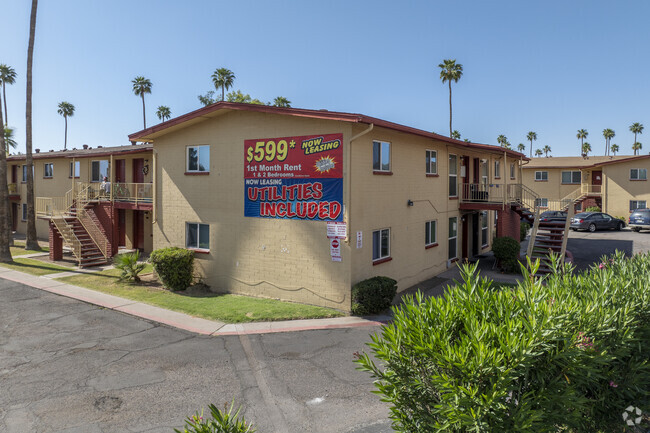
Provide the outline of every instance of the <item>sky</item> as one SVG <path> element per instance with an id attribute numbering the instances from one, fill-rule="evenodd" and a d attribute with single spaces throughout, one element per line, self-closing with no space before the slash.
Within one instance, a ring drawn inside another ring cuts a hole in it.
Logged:
<path id="1" fill-rule="evenodd" d="M 538 133 L 534 149 L 550 145 L 552 156 L 579 156 L 578 129 L 587 129 L 594 155 L 604 154 L 603 128 L 612 128 L 621 154 L 631 154 L 634 136 L 628 129 L 634 121 L 650 126 L 650 25 L 650 1 L 551 0 L 547 1 L 366 1 L 344 0 L 312 1 L 125 0 L 101 1 L 75 0 L 41 1 L 38 6 L 33 76 L 33 147 L 43 151 L 64 148 L 64 119 L 56 112 L 59 102 L 68 101 L 77 108 L 68 122 L 68 147 L 128 145 L 128 135 L 143 129 L 141 99 L 132 92 L 132 79 L 142 74 L 153 82 L 152 94 L 145 96 L 148 127 L 159 122 L 154 113 L 159 105 L 169 106 L 173 118 L 201 107 L 196 96 L 214 88 L 210 77 L 216 68 L 226 67 L 236 75 L 233 88 L 266 102 L 284 95 L 293 107 L 359 113 L 445 135 L 449 134 L 448 86 L 440 81 L 438 63 L 451 58 L 464 66 L 461 81 L 452 84 L 453 128 L 476 143 L 496 144 L 497 135 L 504 134 L 513 146 L 526 141 L 528 130 Z M 13 0 L 0 2 L 0 62 L 13 67 L 18 75 L 16 83 L 6 88 L 9 126 L 14 128 L 19 151 L 25 151 L 25 79 L 31 0 Z M 641 152 L 650 151 L 650 141 Z"/>

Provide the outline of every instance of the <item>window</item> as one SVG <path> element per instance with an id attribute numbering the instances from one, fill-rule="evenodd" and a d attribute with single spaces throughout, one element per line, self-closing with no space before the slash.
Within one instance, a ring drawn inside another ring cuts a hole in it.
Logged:
<path id="1" fill-rule="evenodd" d="M 449 218 L 449 230 L 448 251 L 448 259 L 453 259 L 457 258 L 457 217 Z"/>
<path id="2" fill-rule="evenodd" d="M 437 151 L 430 150 L 426 150 L 426 174 L 437 174 Z"/>
<path id="3" fill-rule="evenodd" d="M 433 221 L 427 221 L 425 224 L 425 247 L 437 245 L 436 234 L 436 222 L 435 220 Z"/>
<path id="4" fill-rule="evenodd" d="M 45 163 L 44 166 L 44 173 L 43 177 L 46 178 L 52 178 L 53 176 L 53 163 Z"/>
<path id="5" fill-rule="evenodd" d="M 631 212 L 637 209 L 646 209 L 646 202 L 645 200 L 642 200 L 638 201 L 630 201 L 630 212 Z"/>
<path id="6" fill-rule="evenodd" d="M 639 169 L 635 168 L 636 169 L 630 169 L 630 180 L 647 180 L 647 169 L 643 168 L 644 169 L 638 168 Z"/>
<path id="7" fill-rule="evenodd" d="M 390 229 L 386 228 L 381 230 L 373 231 L 373 261 L 376 261 L 388 258 L 390 257 Z"/>
<path id="8" fill-rule="evenodd" d="M 581 182 L 581 172 L 579 171 L 563 171 L 562 174 L 562 184 L 580 184 Z"/>
<path id="9" fill-rule="evenodd" d="M 22 181 L 23 183 L 27 182 L 27 165 L 23 165 L 22 168 Z M 32 175 L 34 175 L 34 166 L 32 166 Z"/>
<path id="10" fill-rule="evenodd" d="M 483 211 L 482 213 L 481 211 L 481 243 L 482 247 L 486 247 L 488 244 L 488 213 L 487 211 Z"/>
<path id="11" fill-rule="evenodd" d="M 516 164 L 512 163 L 510 165 L 510 177 L 511 179 L 515 179 L 515 165 Z"/>
<path id="12" fill-rule="evenodd" d="M 105 176 L 107 179 L 109 175 L 109 160 L 99 160 L 97 161 L 92 161 L 91 166 L 91 182 L 101 182 Z"/>
<path id="13" fill-rule="evenodd" d="M 22 221 L 26 221 L 27 219 L 27 205 L 28 204 L 24 203 L 22 205 Z"/>
<path id="14" fill-rule="evenodd" d="M 500 178 L 500 161 L 496 160 L 498 161 L 494 161 L 494 177 L 496 178 Z"/>
<path id="15" fill-rule="evenodd" d="M 548 172 L 546 171 L 536 171 L 535 174 L 535 181 L 548 181 Z"/>
<path id="16" fill-rule="evenodd" d="M 457 160 L 457 156 L 453 154 L 449 154 L 449 197 L 458 197 L 457 178 L 458 173 Z"/>
<path id="17" fill-rule="evenodd" d="M 373 141 L 373 170 L 376 171 L 390 172 L 390 142 Z"/>
<path id="18" fill-rule="evenodd" d="M 207 145 L 200 146 L 187 146 L 187 172 L 197 173 L 198 172 L 203 172 L 208 173 L 210 170 L 210 147 Z"/>
<path id="19" fill-rule="evenodd" d="M 539 198 L 535 199 L 535 207 L 540 207 L 547 208 L 548 206 L 548 199 L 546 198 Z"/>
<path id="20" fill-rule="evenodd" d="M 73 162 L 70 162 L 70 168 L 69 177 L 74 177 L 76 178 L 80 177 L 80 162 L 78 161 Z"/>
<path id="21" fill-rule="evenodd" d="M 196 249 L 209 250 L 209 224 L 190 223 L 186 223 L 186 247 Z"/>
<path id="22" fill-rule="evenodd" d="M 488 183 L 488 161 L 486 160 L 483 162 L 481 162 L 481 181 L 483 186 L 486 186 Z"/>

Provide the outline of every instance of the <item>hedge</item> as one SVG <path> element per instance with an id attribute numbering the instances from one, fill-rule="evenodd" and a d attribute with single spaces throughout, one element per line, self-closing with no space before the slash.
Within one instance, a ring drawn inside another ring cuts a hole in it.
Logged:
<path id="1" fill-rule="evenodd" d="M 499 237 L 494 239 L 492 249 L 494 255 L 500 266 L 507 272 L 517 272 L 519 268 L 520 242 L 511 237 L 503 236 L 505 237 Z"/>
<path id="2" fill-rule="evenodd" d="M 397 281 L 388 277 L 378 276 L 359 282 L 352 287 L 351 296 L 352 300 L 351 309 L 353 314 L 361 316 L 380 313 L 390 307 L 397 290 Z"/>
<path id="3" fill-rule="evenodd" d="M 150 258 L 154 270 L 165 288 L 174 291 L 184 290 L 193 283 L 194 267 L 194 251 L 176 247 L 168 247 L 155 250 L 151 253 Z"/>
<path id="4" fill-rule="evenodd" d="M 394 309 L 394 321 L 382 328 L 369 345 L 378 364 L 366 352 L 357 359 L 361 369 L 372 374 L 379 394 L 390 404 L 393 427 L 400 432 L 568 432 L 574 433 L 619 432 L 624 430 L 622 414 L 630 405 L 648 412 L 650 398 L 650 254 L 638 255 L 628 259 L 618 253 L 584 273 L 555 273 L 543 279 L 533 277 L 522 265 L 524 280 L 513 288 L 495 288 L 491 281 L 479 278 L 476 265 L 462 267 L 463 282 L 449 289 L 443 297 L 424 298 L 421 294 L 406 299 L 402 306 Z"/>

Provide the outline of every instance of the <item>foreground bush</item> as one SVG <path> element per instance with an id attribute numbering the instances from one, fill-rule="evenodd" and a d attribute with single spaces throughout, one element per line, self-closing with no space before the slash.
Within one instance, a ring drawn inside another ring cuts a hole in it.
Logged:
<path id="1" fill-rule="evenodd" d="M 508 272 L 517 272 L 519 268 L 520 243 L 513 238 L 505 236 L 503 237 L 499 237 L 494 239 L 492 247 L 493 254 L 501 267 Z"/>
<path id="2" fill-rule="evenodd" d="M 154 270 L 165 288 L 174 291 L 184 290 L 192 284 L 194 272 L 194 252 L 189 250 L 175 247 L 169 247 L 155 250 L 151 253 L 150 258 Z"/>
<path id="3" fill-rule="evenodd" d="M 137 249 L 136 251 L 119 255 L 114 258 L 114 265 L 116 269 L 121 270 L 119 280 L 123 281 L 140 282 L 139 274 L 143 271 L 146 266 L 146 263 L 138 262 L 139 258 L 139 252 Z"/>
<path id="4" fill-rule="evenodd" d="M 580 274 L 567 273 L 550 275 L 545 281 L 532 277 L 523 266 L 524 281 L 514 288 L 495 289 L 492 282 L 478 277 L 475 266 L 463 266 L 463 282 L 451 288 L 441 298 L 410 297 L 395 313 L 394 322 L 384 326 L 369 345 L 380 364 L 375 364 L 368 354 L 363 354 L 357 362 L 375 378 L 378 391 L 390 405 L 394 428 L 400 432 L 567 432 L 575 433 L 622 432 L 625 425 L 620 415 L 630 406 L 640 407 L 647 414 L 650 385 L 650 255 L 639 255 L 627 260 L 620 253 L 587 272 Z"/>
<path id="5" fill-rule="evenodd" d="M 208 406 L 213 419 L 203 419 L 203 412 L 187 418 L 185 422 L 185 428 L 181 431 L 174 428 L 175 433 L 254 433 L 256 430 L 242 418 L 239 417 L 241 406 L 233 415 L 234 401 L 227 412 L 219 409 L 213 404 Z"/>
<path id="6" fill-rule="evenodd" d="M 354 285 L 351 292 L 351 309 L 353 314 L 361 316 L 380 313 L 390 307 L 397 291 L 397 281 L 387 277 L 378 276 L 360 282 Z"/>
<path id="7" fill-rule="evenodd" d="M 520 225 L 520 241 L 524 241 L 527 235 L 528 231 L 531 227 L 530 224 L 529 224 L 525 222 L 521 222 Z"/>

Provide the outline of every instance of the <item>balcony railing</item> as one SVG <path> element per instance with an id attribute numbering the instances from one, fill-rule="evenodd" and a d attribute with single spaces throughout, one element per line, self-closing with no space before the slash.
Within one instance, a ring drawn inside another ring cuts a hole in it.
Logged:
<path id="1" fill-rule="evenodd" d="M 461 202 L 472 203 L 504 203 L 504 200 L 507 195 L 507 189 L 505 184 L 465 184 L 460 185 L 461 194 L 460 197 Z"/>
<path id="2" fill-rule="evenodd" d="M 8 191 L 9 195 L 14 195 L 18 194 L 18 188 L 16 183 L 12 183 L 8 184 Z"/>
<path id="3" fill-rule="evenodd" d="M 137 204 L 146 203 L 152 204 L 153 200 L 153 183 L 116 183 L 112 185 L 113 195 L 113 200 L 115 201 L 128 202 Z"/>
<path id="4" fill-rule="evenodd" d="M 581 184 L 581 191 L 583 195 L 598 196 L 602 195 L 602 185 Z"/>

